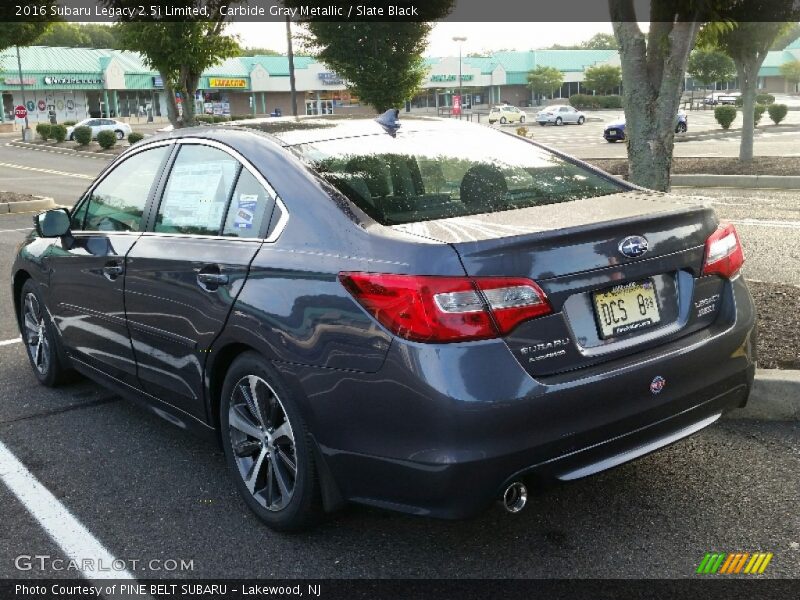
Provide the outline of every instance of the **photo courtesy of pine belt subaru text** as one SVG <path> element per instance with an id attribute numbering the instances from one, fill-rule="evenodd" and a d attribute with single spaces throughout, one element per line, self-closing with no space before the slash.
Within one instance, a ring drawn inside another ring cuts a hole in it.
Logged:
<path id="1" fill-rule="evenodd" d="M 269 527 L 295 531 L 349 502 L 436 518 L 468 518 L 500 500 L 513 513 L 536 501 L 532 483 L 576 480 L 640 457 L 698 431 L 747 401 L 755 370 L 754 305 L 740 272 L 744 259 L 737 231 L 704 204 L 635 187 L 577 160 L 499 129 L 453 120 L 403 119 L 393 110 L 377 119 L 271 119 L 244 125 L 188 128 L 147 138 L 115 158 L 70 210 L 56 209 L 35 216 L 35 229 L 20 245 L 10 278 L 16 314 L 33 373 L 43 385 L 56 386 L 73 370 L 145 406 L 177 426 L 213 436 L 222 444 L 232 480 L 246 503 Z"/>

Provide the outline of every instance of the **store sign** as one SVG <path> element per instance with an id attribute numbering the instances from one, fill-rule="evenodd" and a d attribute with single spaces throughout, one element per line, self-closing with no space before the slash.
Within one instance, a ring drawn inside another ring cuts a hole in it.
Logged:
<path id="1" fill-rule="evenodd" d="M 162 88 L 164 87 L 163 82 L 163 78 L 160 76 L 153 76 L 152 79 L 152 84 L 154 88 Z"/>
<path id="2" fill-rule="evenodd" d="M 45 76 L 43 80 L 45 85 L 102 85 L 103 82 L 102 78 L 87 77 L 75 77 L 49 76 Z"/>
<path id="3" fill-rule="evenodd" d="M 452 74 L 435 74 L 430 77 L 430 82 L 453 82 L 458 81 L 458 75 Z M 469 74 L 462 74 L 461 79 L 463 81 L 473 81 L 473 75 Z"/>
<path id="4" fill-rule="evenodd" d="M 19 77 L 3 77 L 5 78 L 0 78 L 0 80 L 3 84 L 12 86 L 17 85 L 34 85 L 37 81 L 33 78 L 24 78 L 20 79 Z"/>
<path id="5" fill-rule="evenodd" d="M 216 88 L 248 88 L 247 79 L 238 78 L 209 78 L 209 87 Z"/>
<path id="6" fill-rule="evenodd" d="M 345 82 L 339 75 L 334 72 L 318 72 L 318 78 L 323 85 L 341 85 Z"/>

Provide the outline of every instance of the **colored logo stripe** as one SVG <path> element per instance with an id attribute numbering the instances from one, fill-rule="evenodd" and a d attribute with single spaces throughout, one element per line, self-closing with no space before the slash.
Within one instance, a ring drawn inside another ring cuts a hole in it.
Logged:
<path id="1" fill-rule="evenodd" d="M 695 573 L 702 574 L 737 574 L 741 573 L 750 574 L 762 574 L 773 557 L 773 553 L 706 553 Z"/>

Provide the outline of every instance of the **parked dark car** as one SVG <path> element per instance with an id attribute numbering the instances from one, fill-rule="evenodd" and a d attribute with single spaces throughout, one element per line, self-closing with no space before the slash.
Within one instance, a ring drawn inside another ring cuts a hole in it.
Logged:
<path id="1" fill-rule="evenodd" d="M 603 134 L 604 138 L 610 143 L 625 140 L 626 121 L 624 116 L 616 121 L 606 124 Z M 685 112 L 679 110 L 675 120 L 675 133 L 685 133 L 688 129 L 688 117 Z"/>
<path id="2" fill-rule="evenodd" d="M 698 431 L 747 401 L 755 366 L 754 307 L 740 270 L 743 253 L 734 226 L 719 223 L 712 209 L 632 186 L 588 165 L 521 138 L 474 124 L 426 119 L 380 125 L 373 120 L 279 121 L 274 135 L 234 126 L 179 130 L 140 142 L 113 160 L 71 211 L 55 209 L 35 217 L 35 231 L 21 244 L 12 272 L 15 308 L 34 374 L 43 385 L 54 386 L 73 369 L 144 405 L 180 427 L 208 433 L 220 440 L 236 486 L 251 509 L 274 529 L 297 529 L 349 501 L 420 515 L 459 519 L 477 513 L 499 498 L 511 512 L 523 509 L 531 482 L 582 478 L 631 460 Z"/>

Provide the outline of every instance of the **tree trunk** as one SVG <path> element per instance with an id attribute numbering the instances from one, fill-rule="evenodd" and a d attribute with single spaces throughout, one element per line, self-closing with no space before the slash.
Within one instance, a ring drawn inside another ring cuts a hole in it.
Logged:
<path id="1" fill-rule="evenodd" d="M 175 95 L 175 90 L 168 78 L 162 73 L 161 74 L 166 98 L 168 119 L 174 128 L 180 127 L 178 120 L 178 112 Z"/>
<path id="2" fill-rule="evenodd" d="M 742 131 L 741 136 L 739 160 L 743 162 L 751 162 L 753 158 L 754 126 L 754 114 L 758 67 L 751 61 L 745 61 L 741 63 L 737 62 L 737 72 L 742 92 L 743 105 L 742 110 Z"/>

